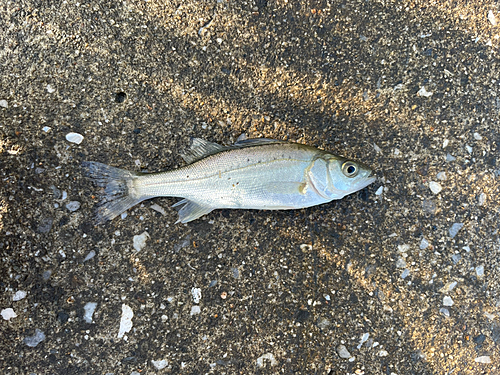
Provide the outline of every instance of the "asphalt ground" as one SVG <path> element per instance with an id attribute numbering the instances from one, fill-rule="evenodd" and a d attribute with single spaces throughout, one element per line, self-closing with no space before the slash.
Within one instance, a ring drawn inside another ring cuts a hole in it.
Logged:
<path id="1" fill-rule="evenodd" d="M 500 218 L 500 125 L 499 3 L 492 1 L 192 1 L 90 1 L 3 1 L 0 5 L 0 250 L 0 368 L 2 374 L 399 374 L 496 374 L 500 372 Z M 319 147 L 372 165 L 379 178 L 375 184 L 342 200 L 298 211 L 217 210 L 192 223 L 176 225 L 175 198 L 157 198 L 129 210 L 126 217 L 95 226 L 96 187 L 82 174 L 81 162 L 93 160 L 136 171 L 155 172 L 183 166 L 180 155 L 192 136 L 231 145 L 241 134 L 289 140 Z M 66 139 L 70 132 L 84 136 L 79 145 Z"/>

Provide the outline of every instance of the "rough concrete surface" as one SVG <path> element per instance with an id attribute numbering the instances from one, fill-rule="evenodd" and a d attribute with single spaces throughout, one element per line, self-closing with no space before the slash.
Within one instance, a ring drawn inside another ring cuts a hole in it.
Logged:
<path id="1" fill-rule="evenodd" d="M 500 124 L 499 2 L 492 1 L 305 1 L 301 0 L 125 1 L 5 1 L 0 2 L 0 310 L 0 366 L 2 374 L 492 374 L 500 374 L 500 218 Z M 127 216 L 96 227 L 92 213 L 97 202 L 97 188 L 82 174 L 81 161 L 92 160 L 147 173 L 183 166 L 180 155 L 193 136 L 229 145 L 241 134 L 291 140 L 320 147 L 370 164 L 380 177 L 375 184 L 342 200 L 309 209 L 276 212 L 218 210 L 189 224 L 176 224 L 175 198 L 157 198 L 129 210 Z"/>

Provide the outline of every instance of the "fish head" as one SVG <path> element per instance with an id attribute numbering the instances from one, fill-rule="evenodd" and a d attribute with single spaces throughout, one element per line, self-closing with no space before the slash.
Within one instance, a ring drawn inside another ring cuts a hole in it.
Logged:
<path id="1" fill-rule="evenodd" d="M 347 195 L 362 189 L 374 182 L 377 177 L 372 176 L 373 170 L 366 165 L 360 162 L 343 158 L 335 155 L 327 155 L 326 159 L 327 163 L 327 180 L 325 193 L 332 199 L 339 199 Z"/>

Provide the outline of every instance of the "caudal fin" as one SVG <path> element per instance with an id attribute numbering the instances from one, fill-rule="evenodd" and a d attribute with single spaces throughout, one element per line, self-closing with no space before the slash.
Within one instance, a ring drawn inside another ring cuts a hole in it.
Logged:
<path id="1" fill-rule="evenodd" d="M 139 177 L 139 173 L 129 171 L 117 168 L 98 162 L 86 162 L 82 162 L 82 166 L 86 172 L 87 176 L 91 178 L 96 185 L 103 188 L 100 193 L 102 199 L 96 211 L 96 220 L 98 224 L 112 219 L 149 197 L 140 196 L 136 194 L 133 188 L 133 180 Z"/>

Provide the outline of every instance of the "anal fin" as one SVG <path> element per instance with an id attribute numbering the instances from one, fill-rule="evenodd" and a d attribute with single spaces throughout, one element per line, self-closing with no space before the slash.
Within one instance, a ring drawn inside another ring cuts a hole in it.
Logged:
<path id="1" fill-rule="evenodd" d="M 187 199 L 183 199 L 172 206 L 173 207 L 177 207 L 182 206 L 178 212 L 179 218 L 175 223 L 186 223 L 194 220 L 202 216 L 211 212 L 214 208 L 207 206 L 191 201 Z"/>

